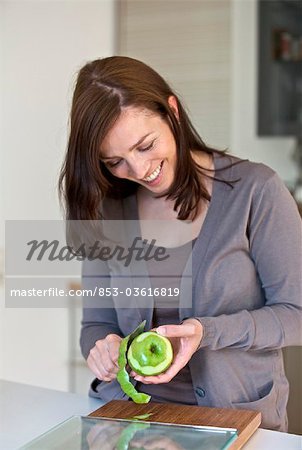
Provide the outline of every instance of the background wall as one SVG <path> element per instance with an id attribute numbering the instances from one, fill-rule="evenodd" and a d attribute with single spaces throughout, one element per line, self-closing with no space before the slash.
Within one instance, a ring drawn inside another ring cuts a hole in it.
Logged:
<path id="1" fill-rule="evenodd" d="M 188 109 L 194 124 L 204 139 L 211 145 L 229 149 L 233 153 L 241 157 L 265 163 L 274 168 L 287 183 L 292 184 L 297 174 L 296 167 L 291 157 L 295 143 L 293 138 L 258 138 L 256 129 L 257 107 L 257 53 L 258 39 L 257 0 L 189 0 L 172 2 L 168 0 L 121 0 L 120 5 L 120 26 L 119 53 L 141 59 L 157 69 L 172 85 L 180 95 Z"/>
<path id="2" fill-rule="evenodd" d="M 0 378 L 3 372 L 3 342 L 4 338 L 3 333 L 3 300 L 4 302 L 3 293 L 3 278 L 4 264 L 3 260 L 4 252 L 3 248 L 4 242 L 4 237 L 3 204 L 4 198 L 3 194 L 4 190 L 2 173 L 3 175 L 3 18 L 4 6 L 3 1 L 0 5 Z"/>
<path id="3" fill-rule="evenodd" d="M 66 145 L 66 135 L 71 94 L 76 72 L 88 60 L 112 54 L 114 45 L 114 4 L 113 0 L 87 1 L 1 1 L 1 32 L 1 120 L 1 191 L 2 209 L 0 213 L 2 233 L 0 247 L 4 247 L 3 234 L 3 219 L 58 219 L 62 217 L 59 208 L 56 188 L 59 171 Z M 0 339 L 2 346 L 0 378 L 60 389 L 68 389 L 68 311 L 64 309 L 4 309 L 3 289 L 1 293 L 0 328 Z"/>
<path id="4" fill-rule="evenodd" d="M 120 4 L 120 26 L 119 53 L 143 60 L 157 70 L 173 87 L 187 108 L 195 126 L 205 141 L 214 146 L 224 148 L 230 146 L 231 142 L 231 56 L 232 52 L 231 31 L 231 0 L 188 0 L 184 1 L 122 0 Z"/>
<path id="5" fill-rule="evenodd" d="M 286 138 L 258 137 L 256 129 L 257 107 L 257 74 L 258 66 L 257 53 L 258 39 L 257 0 L 232 0 L 231 4 L 232 12 L 231 16 L 232 30 L 232 88 L 231 127 L 232 143 L 231 148 L 234 153 L 241 157 L 265 163 L 277 171 L 283 180 L 291 184 L 297 175 L 297 170 L 292 158 L 292 154 L 295 143 L 293 138 Z"/>

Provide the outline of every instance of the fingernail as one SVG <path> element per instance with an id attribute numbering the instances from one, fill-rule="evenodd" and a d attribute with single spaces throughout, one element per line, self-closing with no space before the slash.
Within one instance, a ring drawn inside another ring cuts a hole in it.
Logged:
<path id="1" fill-rule="evenodd" d="M 157 327 L 157 332 L 162 335 L 165 335 L 166 333 L 166 328 L 164 327 L 159 327 L 158 329 Z"/>

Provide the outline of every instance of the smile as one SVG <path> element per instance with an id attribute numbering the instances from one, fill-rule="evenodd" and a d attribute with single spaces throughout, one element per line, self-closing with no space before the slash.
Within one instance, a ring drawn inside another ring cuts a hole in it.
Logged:
<path id="1" fill-rule="evenodd" d="M 147 177 L 143 178 L 142 180 L 147 182 L 151 182 L 157 179 L 161 171 L 162 166 L 163 164 L 163 160 L 158 167 Z"/>

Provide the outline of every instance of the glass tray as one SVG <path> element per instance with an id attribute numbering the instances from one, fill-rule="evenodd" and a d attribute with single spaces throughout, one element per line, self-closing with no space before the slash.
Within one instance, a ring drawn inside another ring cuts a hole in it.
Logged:
<path id="1" fill-rule="evenodd" d="M 237 437 L 237 430 L 232 429 L 156 423 L 139 420 L 132 420 L 97 418 L 73 416 L 24 446 L 19 450 L 135 450 L 144 450 L 144 444 L 148 448 L 174 450 L 226 450 Z"/>

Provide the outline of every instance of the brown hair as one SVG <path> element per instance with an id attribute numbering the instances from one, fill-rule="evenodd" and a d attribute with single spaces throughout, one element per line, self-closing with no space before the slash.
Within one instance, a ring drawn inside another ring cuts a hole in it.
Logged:
<path id="1" fill-rule="evenodd" d="M 139 187 L 136 183 L 113 176 L 99 158 L 99 154 L 102 141 L 119 116 L 122 109 L 129 106 L 142 107 L 160 115 L 168 123 L 175 139 L 177 150 L 177 176 L 166 194 L 168 198 L 175 200 L 175 210 L 179 207 L 178 218 L 182 220 L 196 217 L 200 198 L 210 200 L 210 197 L 200 178 L 203 169 L 192 158 L 190 148 L 211 154 L 219 151 L 209 147 L 204 143 L 191 123 L 189 118 L 177 96 L 163 78 L 149 66 L 135 59 L 121 56 L 115 56 L 88 62 L 79 72 L 73 96 L 70 121 L 70 131 L 66 156 L 59 178 L 59 188 L 60 200 L 64 199 L 66 220 L 100 220 L 100 203 L 105 196 L 122 198 L 134 192 Z M 168 104 L 168 98 L 172 95 L 176 97 L 178 109 L 178 119 Z"/>

